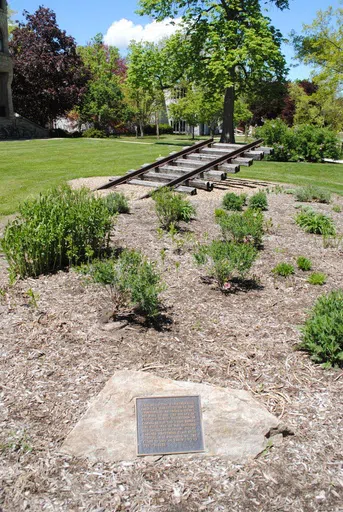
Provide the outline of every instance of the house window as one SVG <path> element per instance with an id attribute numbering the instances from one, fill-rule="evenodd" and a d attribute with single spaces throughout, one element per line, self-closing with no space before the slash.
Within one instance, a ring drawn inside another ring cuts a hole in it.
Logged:
<path id="1" fill-rule="evenodd" d="M 172 91 L 171 98 L 174 99 L 180 99 L 185 97 L 186 93 L 186 89 L 183 87 L 175 87 Z"/>
<path id="2" fill-rule="evenodd" d="M 186 131 L 186 122 L 182 120 L 181 121 L 175 122 L 172 123 L 173 128 L 173 132 L 176 133 L 185 133 Z"/>

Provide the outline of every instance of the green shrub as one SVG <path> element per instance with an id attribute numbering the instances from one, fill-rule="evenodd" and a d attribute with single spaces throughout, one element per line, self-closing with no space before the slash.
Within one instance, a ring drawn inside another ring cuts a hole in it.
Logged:
<path id="1" fill-rule="evenodd" d="M 132 307 L 149 318 L 152 318 L 158 314 L 160 306 L 159 295 L 164 288 L 159 274 L 156 270 L 155 263 L 150 262 L 139 252 L 132 250 L 126 250 L 121 253 L 117 259 L 98 260 L 86 265 L 80 269 L 84 274 L 89 274 L 95 283 L 109 286 L 113 302 L 115 306 L 116 312 L 128 306 Z"/>
<path id="2" fill-rule="evenodd" d="M 322 203 L 329 203 L 331 199 L 331 194 L 330 192 L 315 186 L 311 185 L 306 186 L 297 188 L 295 192 L 295 197 L 297 201 L 304 202 L 310 202 L 314 201 Z"/>
<path id="3" fill-rule="evenodd" d="M 160 135 L 169 134 L 173 134 L 173 126 L 170 125 L 166 123 L 161 123 L 159 126 L 159 131 Z M 145 125 L 144 128 L 144 134 L 147 135 L 156 135 L 157 133 L 156 125 Z"/>
<path id="4" fill-rule="evenodd" d="M 250 244 L 240 244 L 229 242 L 225 242 L 214 240 L 211 244 L 200 247 L 194 255 L 196 261 L 199 265 L 203 265 L 209 261 L 209 269 L 210 273 L 216 280 L 220 288 L 224 288 L 228 281 L 234 277 L 244 278 L 251 267 L 257 256 L 257 249 Z"/>
<path id="5" fill-rule="evenodd" d="M 82 137 L 89 138 L 107 138 L 107 136 L 106 131 L 95 128 L 91 128 L 87 130 L 86 130 L 82 133 Z"/>
<path id="6" fill-rule="evenodd" d="M 7 225 L 1 242 L 1 246 L 9 263 L 11 274 L 20 278 L 33 277 L 62 269 L 71 264 L 78 264 L 94 257 L 99 257 L 108 246 L 113 221 L 103 199 L 94 197 L 87 189 L 73 190 L 66 186 L 62 186 L 51 190 L 43 194 L 37 199 L 27 201 L 20 205 L 18 218 Z"/>
<path id="7" fill-rule="evenodd" d="M 104 198 L 104 201 L 109 211 L 112 216 L 118 213 L 129 213 L 130 209 L 129 207 L 128 200 L 123 193 L 111 193 Z"/>
<path id="8" fill-rule="evenodd" d="M 216 221 L 219 225 L 222 231 L 223 238 L 227 241 L 232 241 L 236 243 L 252 243 L 256 246 L 260 245 L 262 241 L 263 231 L 263 213 L 249 209 L 242 213 L 237 212 L 230 214 L 226 213 L 216 217 Z"/>
<path id="9" fill-rule="evenodd" d="M 309 352 L 313 361 L 319 363 L 323 363 L 327 366 L 334 366 L 343 367 L 343 290 L 336 290 L 320 297 L 315 304 L 308 319 L 301 330 L 302 338 L 300 348 Z"/>
<path id="10" fill-rule="evenodd" d="M 268 209 L 268 207 L 267 196 L 265 192 L 261 191 L 260 191 L 251 196 L 248 203 L 249 208 L 256 210 L 264 211 Z"/>
<path id="11" fill-rule="evenodd" d="M 297 265 L 299 269 L 303 271 L 307 271 L 311 270 L 312 266 L 312 262 L 308 259 L 305 257 L 301 256 L 297 258 Z"/>
<path id="12" fill-rule="evenodd" d="M 189 222 L 196 213 L 194 206 L 190 202 L 190 201 L 180 194 L 172 191 L 166 187 L 163 187 L 153 193 L 152 197 L 155 202 L 155 208 L 160 224 L 163 229 L 170 230 L 171 225 L 178 226 L 180 221 Z"/>
<path id="13" fill-rule="evenodd" d="M 327 277 L 324 273 L 318 272 L 311 274 L 308 279 L 308 283 L 314 285 L 324 285 L 326 282 Z"/>
<path id="14" fill-rule="evenodd" d="M 327 128 L 323 128 L 310 125 L 300 125 L 290 129 L 281 119 L 266 121 L 261 128 L 256 130 L 257 137 L 263 138 L 266 145 L 274 147 L 274 153 L 267 158 L 278 161 L 302 161 L 317 162 L 321 161 L 325 158 L 338 159 L 341 153 L 340 142 L 335 132 Z"/>
<path id="15" fill-rule="evenodd" d="M 309 233 L 319 234 L 324 235 L 335 235 L 336 231 L 334 224 L 331 218 L 323 214 L 314 211 L 308 208 L 301 210 L 297 215 L 295 219 L 297 224 L 305 231 Z"/>
<path id="16" fill-rule="evenodd" d="M 340 213 L 342 212 L 342 208 L 338 205 L 334 205 L 332 208 L 332 210 L 336 213 Z"/>
<path id="17" fill-rule="evenodd" d="M 246 203 L 247 194 L 242 194 L 238 195 L 234 193 L 226 193 L 223 198 L 223 206 L 226 210 L 241 211 Z"/>
<path id="18" fill-rule="evenodd" d="M 294 274 L 295 271 L 293 265 L 283 262 L 278 264 L 272 269 L 272 272 L 276 275 L 282 276 L 283 277 L 287 277 L 293 274 Z"/>

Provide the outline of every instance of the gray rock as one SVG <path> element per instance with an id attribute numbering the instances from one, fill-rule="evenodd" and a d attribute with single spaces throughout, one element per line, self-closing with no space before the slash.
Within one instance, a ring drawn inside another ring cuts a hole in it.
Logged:
<path id="1" fill-rule="evenodd" d="M 62 452 L 79 457 L 86 457 L 94 461 L 111 461 L 131 460 L 136 458 L 135 398 L 145 396 L 167 396 L 200 395 L 201 399 L 205 442 L 205 453 L 196 456 L 224 456 L 236 463 L 244 463 L 255 457 L 265 449 L 268 443 L 266 436 L 271 432 L 277 432 L 279 420 L 252 398 L 246 391 L 215 387 L 205 384 L 169 380 L 145 372 L 124 370 L 115 373 L 91 404 L 88 410 L 67 437 L 62 447 Z"/>

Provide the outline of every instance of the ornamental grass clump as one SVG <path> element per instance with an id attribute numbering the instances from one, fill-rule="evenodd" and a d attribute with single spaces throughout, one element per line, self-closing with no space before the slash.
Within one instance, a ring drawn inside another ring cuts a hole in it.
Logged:
<path id="1" fill-rule="evenodd" d="M 19 278 L 34 277 L 52 272 L 99 257 L 108 248 L 113 220 L 110 213 L 103 200 L 93 196 L 87 189 L 73 190 L 67 186 L 61 186 L 42 194 L 36 199 L 26 201 L 20 205 L 18 218 L 7 225 L 1 243 L 1 247 L 8 261 L 12 278 Z"/>
<path id="2" fill-rule="evenodd" d="M 128 200 L 123 193 L 111 193 L 104 198 L 104 201 L 111 215 L 115 215 L 121 213 L 129 213 L 130 211 Z"/>
<path id="3" fill-rule="evenodd" d="M 223 207 L 227 210 L 236 211 L 241 211 L 246 203 L 247 195 L 245 194 L 240 194 L 240 195 L 233 193 L 229 192 L 224 195 L 222 205 L 223 203 Z"/>
<path id="4" fill-rule="evenodd" d="M 319 187 L 312 185 L 308 185 L 304 187 L 300 187 L 295 190 L 295 197 L 297 201 L 302 202 L 313 202 L 326 203 L 330 203 L 331 197 L 331 193 Z"/>
<path id="5" fill-rule="evenodd" d="M 312 360 L 318 363 L 322 363 L 327 367 L 335 366 L 338 367 L 343 367 L 343 290 L 341 289 L 319 297 L 312 310 L 309 317 L 305 323 L 301 330 L 302 339 L 299 348 L 310 353 Z"/>
<path id="6" fill-rule="evenodd" d="M 260 191 L 251 196 L 248 203 L 249 208 L 256 210 L 265 211 L 268 209 L 268 204 L 266 192 Z"/>
<path id="7" fill-rule="evenodd" d="M 285 262 L 282 262 L 278 264 L 272 269 L 272 273 L 274 273 L 276 275 L 283 277 L 288 277 L 293 274 L 294 274 L 295 270 L 293 266 L 293 265 L 290 264 Z"/>
<path id="8" fill-rule="evenodd" d="M 323 214 L 316 212 L 309 208 L 303 208 L 298 214 L 295 219 L 296 223 L 306 232 L 315 234 L 326 235 L 336 235 L 336 230 L 334 224 L 331 218 Z"/>
<path id="9" fill-rule="evenodd" d="M 165 187 L 164 187 L 152 193 L 152 197 L 155 202 L 155 210 L 161 226 L 164 230 L 169 230 L 171 226 L 177 227 L 181 221 L 188 223 L 195 216 L 196 210 L 189 200 L 179 193 L 173 191 Z"/>
<path id="10" fill-rule="evenodd" d="M 243 244 L 214 240 L 211 244 L 200 246 L 194 256 L 195 260 L 199 265 L 203 265 L 209 262 L 209 273 L 217 282 L 219 287 L 224 291 L 230 290 L 230 280 L 235 277 L 244 278 L 250 269 L 257 256 L 258 252 L 256 248 L 250 244 Z"/>
<path id="11" fill-rule="evenodd" d="M 131 308 L 151 319 L 159 313 L 160 305 L 159 294 L 166 288 L 161 282 L 160 274 L 157 272 L 155 263 L 150 261 L 140 252 L 132 250 L 125 250 L 115 259 L 113 258 L 101 260 L 97 260 L 80 268 L 82 273 L 90 276 L 94 282 L 105 286 L 109 289 L 112 301 L 115 309 L 114 316 L 126 309 Z"/>
<path id="12" fill-rule="evenodd" d="M 321 286 L 325 284 L 326 282 L 327 277 L 326 274 L 319 272 L 315 272 L 311 274 L 308 279 L 308 283 L 312 285 L 319 285 Z"/>
<path id="13" fill-rule="evenodd" d="M 301 256 L 297 258 L 297 263 L 298 269 L 302 270 L 303 271 L 310 271 L 312 268 L 312 262 L 308 258 Z"/>
<path id="14" fill-rule="evenodd" d="M 223 237 L 226 241 L 231 241 L 237 243 L 251 243 L 256 246 L 260 246 L 262 242 L 263 232 L 263 215 L 261 211 L 257 210 L 247 209 L 244 213 L 236 212 L 230 214 L 220 211 L 219 216 L 216 211 L 216 221 L 219 225 L 221 229 Z"/>

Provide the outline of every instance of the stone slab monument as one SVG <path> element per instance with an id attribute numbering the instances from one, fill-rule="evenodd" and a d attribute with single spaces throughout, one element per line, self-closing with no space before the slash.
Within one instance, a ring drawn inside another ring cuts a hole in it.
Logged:
<path id="1" fill-rule="evenodd" d="M 243 464 L 255 457 L 271 444 L 278 444 L 281 440 L 279 420 L 269 412 L 246 391 L 212 386 L 207 384 L 169 380 L 146 372 L 123 370 L 115 373 L 100 393 L 92 402 L 84 415 L 65 439 L 62 448 L 63 453 L 96 461 L 121 461 L 134 460 L 140 457 L 164 455 L 183 457 L 202 457 L 217 456 L 226 457 L 233 462 Z"/>

